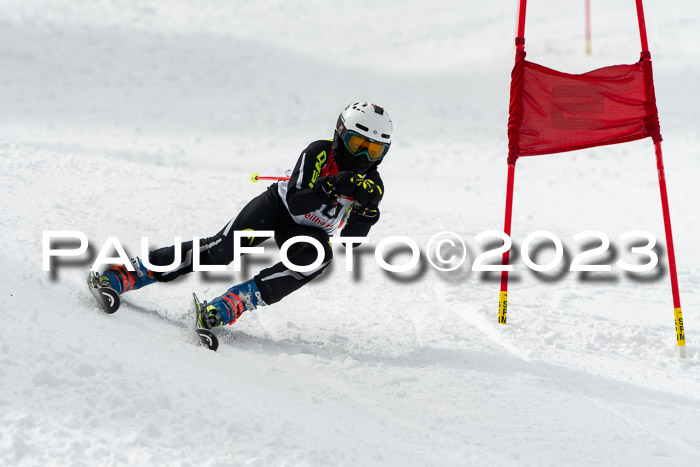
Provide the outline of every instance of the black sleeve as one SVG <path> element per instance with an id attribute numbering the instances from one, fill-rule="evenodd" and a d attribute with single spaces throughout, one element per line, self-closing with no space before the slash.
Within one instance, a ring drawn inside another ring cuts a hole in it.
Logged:
<path id="1" fill-rule="evenodd" d="M 376 216 L 372 217 L 363 216 L 354 212 L 349 216 L 345 226 L 340 233 L 341 237 L 366 237 L 372 226 L 378 222 L 379 218 L 379 211 Z"/>
<path id="2" fill-rule="evenodd" d="M 310 144 L 302 153 L 290 177 L 287 190 L 286 198 L 290 212 L 294 215 L 301 215 L 315 210 L 321 207 L 321 205 L 330 203 L 334 200 L 323 191 L 317 188 L 319 180 L 320 167 L 322 168 L 328 162 L 329 152 L 327 149 L 328 142 L 321 140 Z"/>
<path id="3" fill-rule="evenodd" d="M 349 237 L 356 236 L 363 237 L 368 234 L 372 226 L 378 222 L 380 214 L 378 206 L 376 215 L 370 217 L 358 214 L 354 209 L 348 218 L 347 223 L 341 232 L 341 236 Z M 371 179 L 384 193 L 384 187 L 383 182 L 376 168 L 373 168 L 366 176 L 366 178 Z"/>

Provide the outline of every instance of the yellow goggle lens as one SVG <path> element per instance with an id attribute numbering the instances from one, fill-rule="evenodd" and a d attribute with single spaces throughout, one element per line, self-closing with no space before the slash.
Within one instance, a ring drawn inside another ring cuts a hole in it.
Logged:
<path id="1" fill-rule="evenodd" d="M 378 142 L 372 141 L 362 135 L 350 134 L 346 143 L 347 147 L 354 156 L 365 151 L 369 156 L 369 160 L 374 161 L 379 160 L 385 153 L 387 148 L 385 144 Z"/>

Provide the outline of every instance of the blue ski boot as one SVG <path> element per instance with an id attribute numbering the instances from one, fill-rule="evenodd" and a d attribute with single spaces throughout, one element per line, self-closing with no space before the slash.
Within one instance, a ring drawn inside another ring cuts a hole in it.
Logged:
<path id="1" fill-rule="evenodd" d="M 261 297 L 259 290 L 253 279 L 232 287 L 223 295 L 214 299 L 209 303 L 205 302 L 198 307 L 198 325 L 203 328 L 208 329 L 221 326 L 225 324 L 233 324 L 246 311 L 251 311 L 265 304 Z"/>
<path id="2" fill-rule="evenodd" d="M 146 268 L 138 257 L 131 259 L 131 263 L 134 268 L 133 272 L 128 270 L 124 265 L 115 265 L 103 272 L 99 279 L 100 284 L 105 284 L 105 279 L 109 282 L 108 286 L 115 290 L 120 295 L 131 290 L 136 290 L 158 281 L 153 277 L 153 273 Z"/>

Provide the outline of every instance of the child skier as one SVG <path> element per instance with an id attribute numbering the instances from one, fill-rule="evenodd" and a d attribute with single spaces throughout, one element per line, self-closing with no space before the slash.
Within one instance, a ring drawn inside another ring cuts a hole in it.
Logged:
<path id="1" fill-rule="evenodd" d="M 347 106 L 338 118 L 333 140 L 314 141 L 303 151 L 287 181 L 280 181 L 252 200 L 217 235 L 200 241 L 200 265 L 227 265 L 233 260 L 233 232 L 245 230 L 273 230 L 278 247 L 292 237 L 303 235 L 312 237 L 320 242 L 324 249 L 323 263 L 311 272 L 295 272 L 281 262 L 262 270 L 250 280 L 232 287 L 222 295 L 198 307 L 198 325 L 206 329 L 234 323 L 244 312 L 275 303 L 321 274 L 333 258 L 329 237 L 340 228 L 342 236 L 365 236 L 380 217 L 378 206 L 383 196 L 384 187 L 377 168 L 391 145 L 392 121 L 383 108 L 366 102 L 357 102 Z M 113 266 L 99 275 L 91 276 L 91 286 L 112 287 L 119 295 L 156 282 L 168 282 L 192 271 L 192 240 L 181 244 L 181 262 L 170 271 L 162 273 L 149 271 L 138 257 L 130 259 L 135 271 L 130 271 L 123 265 Z M 316 246 L 300 241 L 289 248 L 288 257 L 293 264 L 300 266 L 311 265 L 317 258 Z M 175 258 L 175 245 L 152 251 L 149 255 L 150 264 L 160 266 L 172 265 Z M 255 247 L 267 239 L 243 237 L 240 243 Z"/>

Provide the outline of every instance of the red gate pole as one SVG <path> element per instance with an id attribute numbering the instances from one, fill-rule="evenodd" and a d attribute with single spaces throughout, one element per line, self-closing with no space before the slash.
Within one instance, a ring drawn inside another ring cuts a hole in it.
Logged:
<path id="1" fill-rule="evenodd" d="M 591 55 L 591 31 L 590 8 L 590 0 L 585 0 L 585 8 L 586 38 L 586 43 L 585 50 L 587 55 Z"/>
<path id="2" fill-rule="evenodd" d="M 504 233 L 510 237 L 511 234 L 512 208 L 513 200 L 515 165 L 518 156 L 512 158 L 509 153 L 508 164 L 508 174 L 506 194 L 504 229 Z M 499 296 L 499 306 L 498 323 L 505 325 L 507 320 L 507 302 L 508 272 L 505 268 L 509 263 L 509 249 L 502 255 L 502 263 L 504 269 L 501 273 L 501 284 Z M 525 23 L 527 0 L 520 0 L 518 18 L 518 29 L 517 36 L 515 40 L 516 46 L 516 66 L 518 61 L 523 59 L 525 42 L 524 35 Z M 516 99 L 522 99 L 522 93 L 517 91 L 515 97 L 511 89 L 511 100 Z M 511 136 L 509 127 L 509 148 L 511 145 Z M 516 107 L 521 108 L 518 104 Z"/>
<path id="3" fill-rule="evenodd" d="M 508 164 L 508 173 L 505 210 L 504 233 L 509 236 L 511 235 L 511 229 L 512 211 L 514 184 L 515 166 L 515 162 Z M 501 273 L 501 285 L 499 295 L 499 306 L 498 323 L 505 325 L 507 318 L 507 299 L 508 277 L 508 271 L 504 269 Z M 508 266 L 510 249 L 504 252 L 502 258 L 502 266 Z"/>
<path id="4" fill-rule="evenodd" d="M 643 52 L 648 52 L 648 44 L 646 30 L 644 14 L 643 9 L 642 0 L 636 0 L 636 4 L 640 34 L 640 37 L 642 49 Z"/>
<path id="5" fill-rule="evenodd" d="M 660 140 L 654 142 L 661 199 L 670 275 L 672 291 L 674 311 L 677 344 L 680 357 L 686 357 L 685 344 L 685 336 L 677 273 L 669 207 L 661 142 Z M 642 0 L 636 0 L 642 52 L 641 56 L 644 61 L 650 61 L 646 31 Z"/>
<path id="6" fill-rule="evenodd" d="M 669 207 L 666 184 L 661 143 L 660 141 L 655 143 L 655 151 L 657 162 L 657 168 L 662 206 L 670 276 L 671 280 L 675 322 L 677 344 L 680 356 L 685 358 L 685 336 L 677 273 Z"/>

